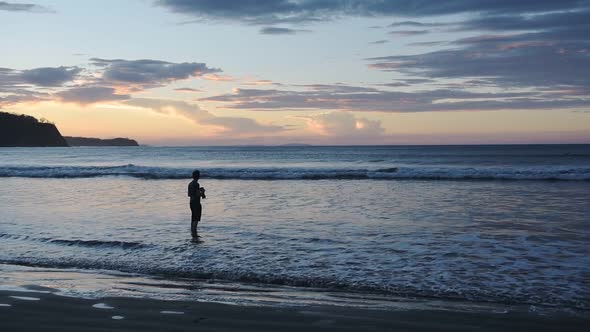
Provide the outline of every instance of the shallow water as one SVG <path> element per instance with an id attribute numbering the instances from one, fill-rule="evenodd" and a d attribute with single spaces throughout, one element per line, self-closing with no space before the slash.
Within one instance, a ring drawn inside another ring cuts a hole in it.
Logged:
<path id="1" fill-rule="evenodd" d="M 199 242 L 189 240 L 189 212 L 186 194 L 187 179 L 151 180 L 147 177 L 115 176 L 56 178 L 48 173 L 42 177 L 0 177 L 0 263 L 51 268 L 100 269 L 144 274 L 168 280 L 211 280 L 272 285 L 301 286 L 311 290 L 334 290 L 391 297 L 455 299 L 467 301 L 541 305 L 583 309 L 590 308 L 590 182 L 586 181 L 537 181 L 394 179 L 282 179 L 278 181 L 207 178 L 206 166 L 201 183 L 207 190 Z M 464 168 L 486 168 L 493 158 L 488 147 L 458 156 L 451 151 L 419 150 L 397 164 L 401 151 L 367 147 L 342 149 L 339 153 L 323 154 L 313 148 L 297 148 L 296 152 L 273 154 L 262 148 L 211 148 L 207 150 L 174 148 L 110 149 L 7 149 L 0 162 L 0 169 L 52 166 L 72 167 L 134 164 L 139 167 L 157 167 L 156 172 L 172 168 L 176 172 L 206 163 L 224 171 L 233 170 L 237 164 L 248 169 L 273 168 L 282 172 L 293 167 L 342 169 L 351 166 L 389 168 L 421 162 L 431 168 L 449 168 L 453 162 Z M 545 159 L 539 157 L 542 151 L 508 151 L 503 162 L 492 166 L 506 169 L 545 168 L 590 169 L 582 148 L 558 152 L 554 146 Z"/>

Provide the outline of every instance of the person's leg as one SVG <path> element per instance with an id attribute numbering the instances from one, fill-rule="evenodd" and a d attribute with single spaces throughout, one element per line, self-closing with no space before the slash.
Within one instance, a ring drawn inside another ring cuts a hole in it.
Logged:
<path id="1" fill-rule="evenodd" d="M 195 205 L 197 204 L 190 204 L 191 214 L 191 234 L 193 238 L 197 237 L 196 229 L 197 225 L 197 213 Z"/>
<path id="2" fill-rule="evenodd" d="M 201 219 L 202 209 L 202 205 L 200 204 L 196 204 L 195 209 L 195 233 L 197 233 L 197 229 L 198 223 L 199 223 Z"/>
<path id="3" fill-rule="evenodd" d="M 192 237 L 197 237 L 197 230 L 198 222 L 200 221 L 201 217 L 202 208 L 201 204 L 195 203 L 197 204 L 191 204 L 191 210 L 192 214 L 191 219 L 191 233 Z"/>

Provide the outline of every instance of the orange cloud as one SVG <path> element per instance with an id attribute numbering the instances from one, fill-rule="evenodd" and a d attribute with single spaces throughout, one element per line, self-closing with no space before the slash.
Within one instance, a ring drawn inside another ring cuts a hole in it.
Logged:
<path id="1" fill-rule="evenodd" d="M 237 80 L 233 77 L 229 75 L 209 74 L 205 74 L 207 75 L 203 75 L 201 78 L 206 80 L 224 82 L 232 82 Z"/>

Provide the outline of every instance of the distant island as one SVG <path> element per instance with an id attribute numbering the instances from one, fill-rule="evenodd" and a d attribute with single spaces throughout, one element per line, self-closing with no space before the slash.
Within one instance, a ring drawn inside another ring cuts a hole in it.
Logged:
<path id="1" fill-rule="evenodd" d="M 43 119 L 39 120 L 31 116 L 14 114 L 5 112 L 0 112 L 0 146 L 5 147 L 67 147 L 68 145 L 66 141 L 54 124 L 50 123 Z"/>
<path id="2" fill-rule="evenodd" d="M 312 146 L 311 144 L 295 143 L 287 143 L 289 144 L 284 144 L 278 145 L 281 147 L 307 147 Z"/>
<path id="3" fill-rule="evenodd" d="M 44 119 L 39 120 L 31 116 L 14 114 L 5 112 L 0 112 L 0 147 L 56 147 L 79 146 L 139 146 L 138 142 L 132 139 L 126 138 L 122 138 L 106 139 L 62 136 L 56 126 Z"/>
<path id="4" fill-rule="evenodd" d="M 67 142 L 69 146 L 139 146 L 138 142 L 132 139 L 126 138 L 101 139 L 97 138 L 74 137 L 68 136 L 64 137 Z"/>

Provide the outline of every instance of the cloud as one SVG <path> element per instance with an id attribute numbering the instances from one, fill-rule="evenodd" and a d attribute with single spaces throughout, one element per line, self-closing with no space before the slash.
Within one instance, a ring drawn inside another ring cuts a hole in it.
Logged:
<path id="1" fill-rule="evenodd" d="M 208 74 L 207 75 L 203 75 L 201 78 L 205 80 L 221 82 L 232 82 L 237 80 L 233 77 L 229 75 L 228 75 Z"/>
<path id="2" fill-rule="evenodd" d="M 432 42 L 409 44 L 413 46 L 432 46 L 445 45 L 449 48 L 413 55 L 394 55 L 377 57 L 368 59 L 370 68 L 413 76 L 438 80 L 441 85 L 453 86 L 459 80 L 466 82 L 485 81 L 487 87 L 519 89 L 521 91 L 529 91 L 530 104 L 590 104 L 589 98 L 579 92 L 590 92 L 590 80 L 585 79 L 590 73 L 590 41 L 587 36 L 590 35 L 590 4 L 586 1 L 577 1 L 565 6 L 541 11 L 530 8 L 523 2 L 514 3 L 514 10 L 497 10 L 481 13 L 463 21 L 454 23 L 453 31 L 485 31 L 485 33 L 442 43 Z M 550 95 L 546 90 L 559 91 Z M 552 6 L 544 2 L 541 6 Z"/>
<path id="3" fill-rule="evenodd" d="M 446 41 L 432 41 L 428 42 L 417 42 L 406 44 L 409 46 L 428 47 L 443 45 L 447 43 Z"/>
<path id="4" fill-rule="evenodd" d="M 130 95 L 121 94 L 117 94 L 114 88 L 110 87 L 92 86 L 83 86 L 81 87 L 76 87 L 63 91 L 55 93 L 55 95 L 60 101 L 70 103 L 76 103 L 82 105 L 86 105 L 101 102 L 126 100 L 130 98 Z"/>
<path id="5" fill-rule="evenodd" d="M 210 68 L 204 63 L 189 62 L 179 63 L 175 63 L 164 61 L 147 59 L 137 60 L 109 59 L 92 58 L 91 63 L 101 69 L 103 81 L 109 83 L 116 85 L 126 85 L 140 89 L 144 89 L 162 86 L 174 81 L 186 79 L 193 77 L 200 77 L 207 74 L 220 72 L 220 69 Z"/>
<path id="6" fill-rule="evenodd" d="M 353 114 L 346 112 L 330 112 L 308 117 L 305 117 L 309 129 L 321 135 L 327 136 L 348 137 L 374 137 L 383 135 L 385 129 L 381 126 L 381 122 L 376 120 L 370 120 L 363 118 L 356 118 Z"/>
<path id="7" fill-rule="evenodd" d="M 427 30 L 402 30 L 400 31 L 392 31 L 388 33 L 391 35 L 401 37 L 405 37 L 419 35 L 426 34 L 430 32 Z"/>
<path id="8" fill-rule="evenodd" d="M 46 100 L 50 100 L 50 96 L 46 93 L 40 93 L 26 90 L 12 91 L 12 93 L 4 96 L 2 96 L 2 91 L 0 88 L 0 109 L 12 106 L 21 103 L 31 103 L 38 102 Z"/>
<path id="9" fill-rule="evenodd" d="M 11 3 L 3 1 L 0 1 L 0 11 L 24 12 L 43 13 L 53 13 L 54 11 L 46 7 L 35 4 L 25 3 Z"/>
<path id="10" fill-rule="evenodd" d="M 466 90 L 464 86 L 456 89 L 445 89 L 425 90 L 410 92 L 384 90 L 373 88 L 338 85 L 306 85 L 300 90 L 254 89 L 237 89 L 232 93 L 203 98 L 199 100 L 208 101 L 226 102 L 225 107 L 236 109 L 266 111 L 289 110 L 303 110 L 308 111 L 314 109 L 366 112 L 418 112 L 441 111 L 468 111 L 544 109 L 574 108 L 587 107 L 589 102 L 583 91 L 566 91 L 560 90 L 538 91 L 522 91 L 508 92 L 501 90 L 494 92 L 478 92 Z M 399 84 L 394 83 L 385 85 L 394 88 Z M 409 79 L 401 83 L 408 84 L 413 81 Z M 417 78 L 415 82 L 429 82 Z"/>
<path id="11" fill-rule="evenodd" d="M 265 27 L 259 30 L 261 34 L 274 35 L 291 35 L 303 32 L 312 32 L 309 30 L 295 29 L 276 27 Z"/>
<path id="12" fill-rule="evenodd" d="M 21 87 L 26 86 L 31 87 L 35 86 L 40 87 L 56 87 L 61 86 L 74 80 L 77 78 L 82 69 L 78 67 L 63 67 L 44 67 L 25 70 L 19 70 L 7 68 L 0 68 L 0 87 L 8 87 L 6 86 Z"/>
<path id="13" fill-rule="evenodd" d="M 249 118 L 233 117 L 219 117 L 199 108 L 197 105 L 181 101 L 143 98 L 134 98 L 124 102 L 129 105 L 146 108 L 158 113 L 169 114 L 175 114 L 193 121 L 198 124 L 206 126 L 212 126 L 221 130 L 222 134 L 233 135 L 243 135 L 247 136 L 281 132 L 287 129 L 280 126 L 261 124 L 254 120 Z"/>
<path id="14" fill-rule="evenodd" d="M 410 86 L 416 84 L 420 84 L 435 83 L 436 81 L 431 79 L 413 78 L 407 78 L 405 79 L 400 79 L 395 82 L 380 84 L 377 85 L 379 86 L 394 87 L 405 87 Z"/>
<path id="15" fill-rule="evenodd" d="M 497 85 L 509 85 L 522 88 L 531 87 L 537 88 L 542 87 L 574 86 L 590 88 L 590 81 L 586 79 L 590 73 L 590 41 L 569 39 L 567 35 L 561 34 L 553 35 L 549 33 L 531 33 L 528 34 L 484 36 L 458 40 L 453 43 L 463 47 L 407 56 L 389 56 L 369 59 L 371 68 L 389 71 L 395 71 L 409 75 L 431 78 L 455 78 L 469 79 L 486 78 L 495 81 Z"/>
<path id="16" fill-rule="evenodd" d="M 395 16 L 416 17 L 470 13 L 479 13 L 483 15 L 502 15 L 524 13 L 540 13 L 552 11 L 569 10 L 585 4 L 585 0 L 565 0 L 511 1 L 507 0 L 489 1 L 456 0 L 438 1 L 408 0 L 343 0 L 337 1 L 315 0 L 298 1 L 284 0 L 234 1 L 226 0 L 203 0 L 197 1 L 175 0 L 157 0 L 155 4 L 166 8 L 173 12 L 194 17 L 199 21 L 207 20 L 236 21 L 248 24 L 260 24 L 265 25 L 281 23 L 305 23 L 318 22 L 346 17 L 391 17 Z"/>
<path id="17" fill-rule="evenodd" d="M 265 86 L 269 85 L 280 86 L 284 85 L 281 83 L 271 81 L 273 80 L 255 79 L 251 79 L 253 80 L 248 80 L 242 83 L 243 85 L 254 86 Z"/>
<path id="18" fill-rule="evenodd" d="M 27 83 L 39 86 L 50 87 L 60 86 L 66 83 L 74 80 L 81 71 L 81 68 L 75 67 L 66 67 L 65 66 L 54 68 L 48 67 L 25 70 L 19 75 L 25 83 Z"/>
<path id="19" fill-rule="evenodd" d="M 386 27 L 390 28 L 394 28 L 407 26 L 416 27 L 434 27 L 445 26 L 449 24 L 443 23 L 426 23 L 414 21 L 403 21 L 401 22 L 396 22 L 391 24 Z"/>
<path id="20" fill-rule="evenodd" d="M 7 68 L 0 68 L 0 108 L 20 102 L 49 100 L 54 97 L 58 101 L 77 103 L 83 105 L 106 101 L 117 101 L 129 99 L 130 93 L 139 92 L 149 89 L 163 86 L 176 81 L 196 77 L 215 80 L 233 80 L 233 78 L 215 74 L 222 70 L 211 68 L 204 63 L 190 62 L 178 63 L 156 60 L 132 60 L 91 58 L 89 70 L 78 66 L 45 67 L 22 70 Z"/>
<path id="21" fill-rule="evenodd" d="M 409 84 L 419 84 L 428 83 L 432 83 L 436 82 L 436 81 L 432 79 L 420 78 L 406 78 L 402 80 L 398 80 L 398 81 L 402 81 Z"/>
<path id="22" fill-rule="evenodd" d="M 13 69 L 7 68 L 0 68 L 0 87 L 5 89 L 10 88 L 20 88 L 24 83 L 24 82 L 21 76 L 22 72 Z"/>
<path id="23" fill-rule="evenodd" d="M 202 121 L 203 124 L 218 126 L 224 128 L 224 134 L 235 135 L 256 135 L 281 132 L 287 130 L 285 127 L 272 125 L 266 125 L 258 123 L 256 120 L 248 118 L 238 117 L 212 117 Z"/>
<path id="24" fill-rule="evenodd" d="M 303 87 L 314 91 L 323 92 L 342 94 L 364 92 L 373 93 L 379 91 L 373 88 L 367 87 L 352 86 L 338 83 L 336 84 L 311 84 L 295 85 L 298 87 Z"/>
<path id="25" fill-rule="evenodd" d="M 379 44 L 383 44 L 388 42 L 388 40 L 379 40 L 375 41 L 369 42 L 369 44 L 373 44 L 374 45 Z"/>
<path id="26" fill-rule="evenodd" d="M 411 85 L 403 82 L 393 82 L 391 83 L 387 83 L 379 84 L 380 86 L 393 87 L 406 87 Z"/>
<path id="27" fill-rule="evenodd" d="M 408 44 L 423 47 L 444 47 L 435 51 L 410 55 L 393 54 L 367 59 L 370 68 L 416 79 L 427 79 L 441 87 L 436 90 L 407 92 L 393 91 L 353 91 L 343 92 L 341 87 L 324 89 L 308 86 L 301 90 L 265 90 L 239 89 L 235 93 L 209 97 L 225 101 L 230 108 L 269 110 L 278 109 L 334 109 L 380 111 L 471 110 L 505 109 L 560 108 L 587 107 L 590 102 L 590 80 L 585 79 L 590 76 L 590 23 L 590 4 L 587 0 L 489 1 L 456 0 L 440 1 L 406 0 L 343 0 L 339 1 L 311 0 L 302 1 L 280 0 L 243 1 L 237 5 L 232 1 L 203 0 L 199 1 L 159 0 L 156 5 L 202 20 L 235 21 L 242 23 L 264 25 L 313 23 L 352 17 L 397 18 L 397 22 L 377 28 L 397 28 L 391 33 L 397 36 L 414 36 L 428 33 L 430 29 L 444 28 L 447 33 L 469 33 L 467 38 L 445 41 L 431 41 Z M 389 90 L 407 84 L 422 84 L 402 81 L 385 85 Z M 475 90 L 483 87 L 495 93 L 483 96 Z M 486 81 L 480 85 L 472 83 L 477 81 Z M 462 98 L 457 97 L 458 92 L 465 94 Z"/>
<path id="28" fill-rule="evenodd" d="M 462 22 L 457 26 L 456 30 L 470 30 L 507 31 L 544 30 L 549 30 L 570 29 L 574 27 L 583 28 L 587 28 L 590 20 L 590 8 L 586 8 L 577 10 L 574 6 L 568 10 L 564 11 L 538 14 L 534 15 L 523 15 L 519 14 L 505 15 L 482 16 Z"/>
<path id="29" fill-rule="evenodd" d="M 203 90 L 193 88 L 185 87 L 181 88 L 177 88 L 173 90 L 175 91 L 180 92 L 194 93 L 195 92 L 200 92 Z"/>
<path id="30" fill-rule="evenodd" d="M 48 92 L 56 88 L 61 88 L 76 79 L 81 71 L 78 67 L 45 67 L 26 70 L 19 70 L 8 68 L 0 68 L 0 108 L 11 106 L 19 103 L 32 102 L 37 102 L 46 100 L 50 100 L 51 96 Z"/>

